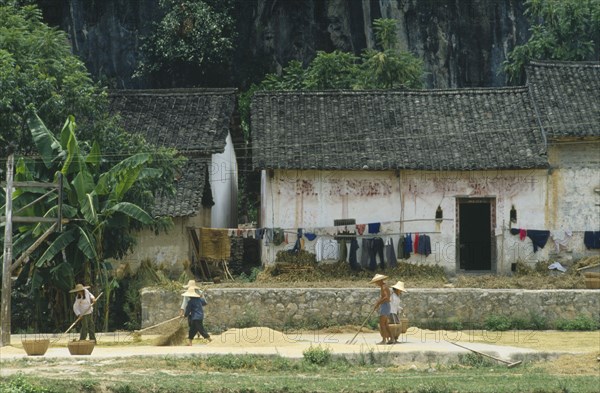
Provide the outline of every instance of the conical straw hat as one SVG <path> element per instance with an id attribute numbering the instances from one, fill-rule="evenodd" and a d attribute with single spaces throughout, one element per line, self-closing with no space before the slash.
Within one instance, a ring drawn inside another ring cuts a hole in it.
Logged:
<path id="1" fill-rule="evenodd" d="M 371 284 L 377 282 L 377 281 L 381 281 L 389 278 L 389 277 L 384 275 L 378 274 L 377 273 L 369 283 Z"/>
<path id="2" fill-rule="evenodd" d="M 392 288 L 400 290 L 402 292 L 407 292 L 407 291 L 404 286 L 404 283 L 401 281 L 399 281 L 390 288 Z"/>

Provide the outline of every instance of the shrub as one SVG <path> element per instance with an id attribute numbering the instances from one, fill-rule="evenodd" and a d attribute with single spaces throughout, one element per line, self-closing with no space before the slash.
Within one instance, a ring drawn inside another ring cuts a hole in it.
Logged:
<path id="1" fill-rule="evenodd" d="M 315 347 L 311 345 L 308 349 L 304 350 L 303 353 L 304 358 L 308 363 L 317 365 L 321 366 L 325 365 L 329 363 L 331 359 L 331 351 L 327 348 L 323 348 L 319 345 Z"/>
<path id="2" fill-rule="evenodd" d="M 478 368 L 484 368 L 491 367 L 495 365 L 491 360 L 483 356 L 472 353 L 466 354 L 459 354 L 459 362 L 461 365 Z"/>
<path id="3" fill-rule="evenodd" d="M 560 319 L 556 321 L 556 329 L 559 330 L 585 331 L 592 331 L 598 329 L 599 326 L 597 321 L 596 321 L 591 318 L 584 315 L 579 315 L 574 319 L 570 320 L 566 319 Z"/>
<path id="4" fill-rule="evenodd" d="M 505 331 L 511 329 L 511 322 L 509 318 L 505 316 L 501 315 L 495 315 L 493 314 L 486 317 L 484 324 L 486 329 L 492 331 Z"/>

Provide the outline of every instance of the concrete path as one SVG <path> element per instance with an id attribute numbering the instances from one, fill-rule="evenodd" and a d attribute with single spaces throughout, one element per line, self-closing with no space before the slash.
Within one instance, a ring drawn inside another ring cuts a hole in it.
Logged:
<path id="1" fill-rule="evenodd" d="M 375 345 L 381 340 L 378 333 L 360 333 L 353 344 L 346 344 L 355 334 L 339 333 L 305 332 L 301 334 L 263 333 L 263 337 L 251 337 L 243 330 L 225 332 L 221 335 L 214 335 L 210 344 L 196 342 L 193 346 L 174 346 L 162 347 L 146 345 L 136 346 L 132 341 L 132 337 L 126 334 L 98 334 L 98 343 L 90 356 L 71 356 L 66 346 L 66 341 L 51 345 L 44 356 L 28 357 L 19 342 L 26 336 L 13 336 L 12 340 L 15 346 L 0 347 L 0 361 L 12 360 L 25 358 L 86 359 L 124 358 L 135 356 L 180 356 L 226 354 L 244 354 L 277 355 L 292 358 L 303 358 L 303 351 L 313 346 L 327 347 L 334 356 L 343 356 L 349 359 L 357 359 L 361 357 L 386 356 L 393 362 L 413 362 L 437 364 L 457 362 L 459 355 L 471 353 L 448 342 L 453 341 L 467 347 L 508 361 L 549 359 L 564 353 L 535 351 L 531 349 L 494 344 L 492 336 L 488 343 L 471 342 L 469 335 L 461 332 L 426 331 L 416 329 L 400 336 L 401 343 L 392 345 Z"/>

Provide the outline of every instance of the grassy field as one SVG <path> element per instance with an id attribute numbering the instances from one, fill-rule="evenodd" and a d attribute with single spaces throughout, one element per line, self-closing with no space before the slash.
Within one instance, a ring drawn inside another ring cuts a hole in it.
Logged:
<path id="1" fill-rule="evenodd" d="M 332 359 L 324 365 L 317 365 L 304 360 L 293 360 L 277 357 L 271 357 L 219 355 L 206 358 L 195 356 L 182 358 L 164 357 L 156 359 L 138 358 L 123 360 L 94 362 L 82 361 L 68 367 L 58 363 L 46 362 L 45 367 L 34 373 L 3 378 L 0 384 L 0 392 L 66 392 L 119 392 L 123 393 L 144 392 L 340 392 L 416 392 L 420 393 L 453 392 L 536 392 L 597 392 L 600 381 L 598 368 L 574 375 L 547 368 L 545 364 L 528 364 L 518 368 L 511 369 L 467 356 L 459 363 L 450 365 L 420 365 L 407 369 L 405 365 L 385 366 L 374 364 L 352 364 L 342 359 Z M 31 361 L 19 361 L 9 366 L 32 367 Z M 588 361 L 597 361 L 588 354 Z"/>
<path id="2" fill-rule="evenodd" d="M 178 392 L 222 392 L 404 392 L 427 393 L 473 392 L 517 393 L 522 392 L 538 393 L 597 392 L 600 385 L 600 332 L 512 331 L 494 337 L 494 343 L 543 350 L 549 353 L 567 351 L 571 353 L 556 357 L 550 356 L 547 361 L 527 362 L 510 369 L 502 364 L 471 354 L 462 355 L 455 363 L 396 363 L 388 357 L 378 357 L 376 353 L 367 353 L 351 361 L 323 350 L 305 354 L 303 359 L 292 359 L 279 356 L 239 355 L 197 355 L 83 359 L 55 358 L 27 358 L 0 362 L 0 393 L 50 393 L 93 392 L 97 393 Z M 472 342 L 489 342 L 492 332 L 470 332 L 459 332 L 469 335 Z"/>

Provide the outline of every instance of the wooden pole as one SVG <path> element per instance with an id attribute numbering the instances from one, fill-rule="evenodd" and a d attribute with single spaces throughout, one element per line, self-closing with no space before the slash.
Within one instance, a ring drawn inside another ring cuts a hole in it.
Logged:
<path id="1" fill-rule="evenodd" d="M 0 312 L 0 346 L 6 346 L 11 344 L 11 275 L 12 253 L 12 199 L 13 183 L 14 161 L 14 154 L 10 153 L 8 157 L 7 162 L 6 181 L 5 234 L 4 238 L 2 288 Z"/>

